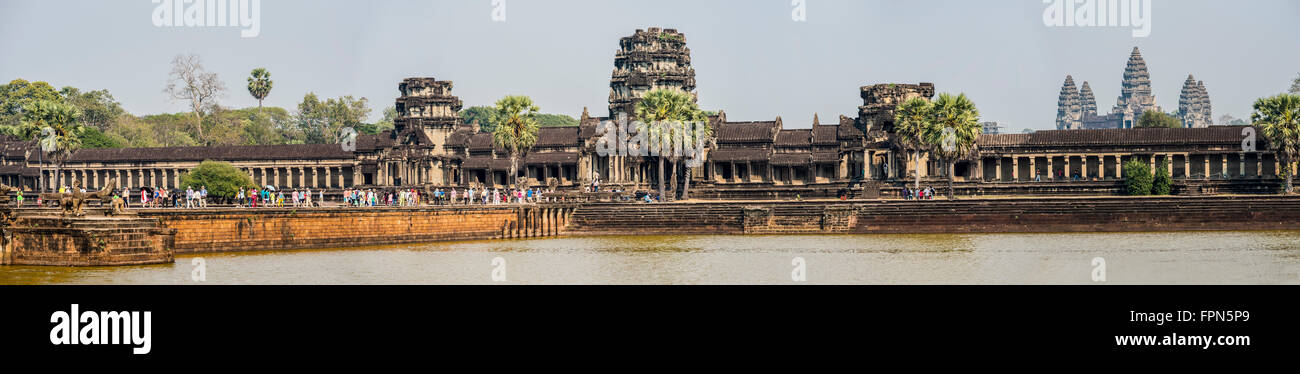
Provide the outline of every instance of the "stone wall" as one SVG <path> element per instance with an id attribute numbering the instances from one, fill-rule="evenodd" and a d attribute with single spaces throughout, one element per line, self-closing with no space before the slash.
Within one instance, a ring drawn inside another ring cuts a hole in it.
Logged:
<path id="1" fill-rule="evenodd" d="M 536 206 L 530 207 L 491 206 L 485 207 L 366 208 L 354 209 L 212 209 L 197 211 L 182 211 L 166 209 L 138 210 L 141 216 L 158 218 L 165 227 L 176 229 L 175 246 L 176 253 L 187 253 L 326 248 L 460 240 L 472 240 L 550 236 L 558 234 L 572 208 L 567 206 Z"/>
<path id="2" fill-rule="evenodd" d="M 706 234 L 847 233 L 1002 233 L 1025 232 L 1129 232 L 1152 231 L 1279 230 L 1300 230 L 1300 197 L 1259 197 L 1062 198 L 935 200 L 928 201 L 810 202 L 762 202 L 647 204 L 593 204 L 581 207 L 573 215 L 566 233 L 578 235 Z"/>
<path id="3" fill-rule="evenodd" d="M 91 266 L 106 266 L 174 263 L 173 244 L 175 230 L 162 227 L 156 219 L 120 217 L 110 218 L 96 217 L 68 218 L 55 216 L 21 216 L 4 228 L 3 248 L 0 257 L 0 265 Z"/>

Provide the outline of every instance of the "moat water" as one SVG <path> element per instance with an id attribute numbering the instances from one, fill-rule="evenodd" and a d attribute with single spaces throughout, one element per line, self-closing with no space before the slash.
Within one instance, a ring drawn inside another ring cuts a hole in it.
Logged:
<path id="1" fill-rule="evenodd" d="M 80 268 L 0 266 L 0 284 L 798 284 L 1094 284 L 1095 258 L 1104 259 L 1106 284 L 1300 284 L 1300 231 L 1252 232 L 873 235 L 684 236 L 628 236 L 456 242 L 363 248 L 187 255 L 178 256 L 174 264 L 145 266 Z M 801 273 L 807 282 L 793 281 Z M 203 281 L 193 279 L 202 272 Z"/>

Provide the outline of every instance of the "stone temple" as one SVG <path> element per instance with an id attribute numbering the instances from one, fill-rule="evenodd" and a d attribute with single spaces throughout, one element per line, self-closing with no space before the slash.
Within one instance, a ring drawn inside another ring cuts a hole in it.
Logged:
<path id="1" fill-rule="evenodd" d="M 1100 117 L 1088 83 L 1079 91 L 1069 76 L 1060 93 L 1056 130 L 978 136 L 975 151 L 956 162 L 953 172 L 957 194 L 982 195 L 1070 194 L 1075 195 L 1117 194 L 1123 187 L 1120 165 L 1133 159 L 1154 166 L 1165 160 L 1178 193 L 1260 193 L 1277 191 L 1279 171 L 1291 166 L 1279 162 L 1264 140 L 1251 150 L 1241 148 L 1242 126 L 1201 126 L 1211 115 L 1203 83 L 1187 81 L 1179 108 L 1192 128 L 1130 128 L 1144 110 L 1160 110 L 1151 94 L 1150 80 L 1139 52 L 1135 48 L 1125 71 L 1122 93 L 1112 113 Z M 142 187 L 185 189 L 179 177 L 205 160 L 227 161 L 259 183 L 284 189 L 303 188 L 324 189 L 328 198 L 336 200 L 341 188 L 509 188 L 509 153 L 492 142 L 492 136 L 458 115 L 464 104 L 454 94 L 452 81 L 429 78 L 409 78 L 397 83 L 395 129 L 374 135 L 359 135 L 353 147 L 327 144 L 99 149 L 78 149 L 59 170 L 65 185 L 75 179 L 88 189 L 102 188 L 112 178 L 136 192 Z M 932 99 L 937 92 L 934 84 L 877 83 L 861 86 L 856 95 L 863 103 L 830 122 L 813 113 L 803 122 L 780 118 L 732 122 L 724 109 L 708 119 L 714 133 L 701 165 L 667 178 L 689 179 L 692 198 L 775 199 L 852 196 L 895 196 L 918 175 L 924 185 L 942 186 L 944 165 L 923 152 L 917 162 L 899 146 L 894 130 L 895 107 L 909 98 Z M 657 161 L 652 157 L 601 156 L 597 151 L 601 123 L 630 112 L 643 93 L 659 87 L 695 93 L 695 79 L 684 35 L 673 29 L 650 28 L 621 39 L 616 47 L 607 116 L 597 118 L 584 109 L 577 126 L 540 128 L 537 144 L 520 159 L 517 178 L 525 186 L 577 193 L 597 180 L 605 191 L 616 189 L 629 193 L 657 191 Z M 0 182 L 29 190 L 54 189 L 55 167 L 41 157 L 35 142 L 0 136 Z"/>
<path id="2" fill-rule="evenodd" d="M 1184 126 L 1188 128 L 1192 128 L 1207 127 L 1213 125 L 1213 118 L 1210 99 L 1203 82 L 1195 80 L 1194 76 L 1189 75 L 1183 86 L 1180 96 L 1178 114 Z"/>
<path id="3" fill-rule="evenodd" d="M 1139 49 L 1135 46 L 1126 64 L 1121 85 L 1121 93 L 1116 100 L 1116 104 L 1108 115 L 1099 115 L 1095 97 L 1088 83 L 1084 81 L 1082 89 L 1075 90 L 1073 76 L 1068 76 L 1058 99 L 1057 130 L 1084 129 L 1129 129 L 1136 126 L 1139 118 L 1147 111 L 1162 111 L 1153 94 L 1148 69 Z"/>

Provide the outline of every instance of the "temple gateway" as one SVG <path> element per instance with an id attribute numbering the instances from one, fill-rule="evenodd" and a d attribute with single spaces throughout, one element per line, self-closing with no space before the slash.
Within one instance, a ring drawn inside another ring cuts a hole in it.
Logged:
<path id="1" fill-rule="evenodd" d="M 1164 160 L 1176 181 L 1175 193 L 1276 192 L 1281 166 L 1262 138 L 1252 149 L 1242 147 L 1248 127 L 1208 126 L 1209 102 L 1203 83 L 1188 77 L 1180 104 L 1187 128 L 1131 128 L 1143 110 L 1157 110 L 1144 63 L 1135 48 L 1124 76 L 1125 87 L 1112 114 L 1098 117 L 1090 86 L 1076 90 L 1071 76 L 1062 90 L 1057 130 L 1020 134 L 988 134 L 978 137 L 976 152 L 955 166 L 957 193 L 969 195 L 1026 194 L 1117 194 L 1122 186 L 1121 164 L 1138 159 L 1154 167 Z M 66 184 L 75 179 L 88 189 L 100 188 L 114 177 L 125 187 L 183 188 L 179 177 L 206 159 L 228 162 L 247 173 L 256 183 L 284 188 L 507 187 L 510 164 L 506 150 L 493 144 L 492 136 L 458 116 L 463 104 L 453 93 L 453 82 L 431 78 L 408 78 L 399 83 L 394 130 L 357 137 L 354 150 L 331 144 L 99 149 L 78 149 L 59 170 Z M 936 87 L 931 83 L 905 84 L 888 83 L 863 86 L 858 93 L 863 103 L 853 116 L 824 121 L 814 114 L 807 122 L 787 124 L 783 118 L 753 121 L 731 121 L 723 110 L 708 118 L 715 138 L 706 150 L 704 163 L 675 178 L 689 178 L 693 198 L 773 198 L 895 195 L 919 173 L 923 183 L 940 186 L 942 166 L 924 154 L 916 163 L 894 142 L 894 109 L 910 97 L 933 98 Z M 630 113 L 645 92 L 665 88 L 694 93 L 695 79 L 685 35 L 673 29 L 648 28 L 619 41 L 606 116 L 592 116 L 585 107 L 577 126 L 541 128 L 536 145 L 519 160 L 518 179 L 529 186 L 577 191 L 598 180 L 602 187 L 634 192 L 657 189 L 657 162 L 652 157 L 598 156 L 599 124 Z M 54 189 L 55 166 L 42 158 L 34 142 L 5 138 L 0 139 L 0 183 L 31 189 Z"/>

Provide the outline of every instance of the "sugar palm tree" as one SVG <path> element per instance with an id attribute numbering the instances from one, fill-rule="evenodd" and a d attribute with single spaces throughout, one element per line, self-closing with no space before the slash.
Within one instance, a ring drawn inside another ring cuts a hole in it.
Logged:
<path id="1" fill-rule="evenodd" d="M 923 136 L 925 142 L 930 146 L 931 152 L 939 157 L 945 169 L 944 173 L 948 186 L 948 199 L 954 199 L 953 183 L 955 163 L 959 160 L 969 158 L 974 152 L 977 146 L 976 141 L 983 128 L 979 123 L 980 115 L 975 105 L 964 93 L 954 96 L 950 94 L 944 93 L 933 104 L 932 119 L 930 126 L 926 127 Z"/>
<path id="2" fill-rule="evenodd" d="M 42 153 L 55 162 L 55 186 L 62 186 L 61 175 L 61 168 L 71 154 L 81 146 L 81 136 L 82 128 L 74 122 L 80 115 L 80 110 L 70 105 L 48 101 L 41 101 L 26 106 L 24 114 L 24 128 L 31 129 L 40 129 L 37 141 Z"/>
<path id="3" fill-rule="evenodd" d="M 249 92 L 259 103 L 259 111 L 261 110 L 263 101 L 269 94 L 273 86 L 273 82 L 270 78 L 270 73 L 264 68 L 256 68 L 251 73 L 249 78 L 247 79 L 248 83 L 247 87 Z"/>
<path id="4" fill-rule="evenodd" d="M 1293 174 L 1290 167 L 1300 153 L 1300 95 L 1286 94 L 1281 94 L 1276 96 L 1258 99 L 1253 105 L 1254 111 L 1251 116 L 1251 120 L 1263 136 L 1268 140 L 1275 155 L 1285 168 L 1285 193 L 1293 193 Z"/>
<path id="5" fill-rule="evenodd" d="M 497 116 L 500 120 L 493 132 L 493 139 L 495 144 L 508 150 L 511 164 L 510 173 L 513 186 L 517 187 L 517 166 L 519 158 L 538 141 L 539 123 L 535 117 L 540 109 L 528 96 L 507 96 L 494 103 Z"/>
<path id="6" fill-rule="evenodd" d="M 656 89 L 646 93 L 635 107 L 635 113 L 640 122 L 638 132 L 645 131 L 652 144 L 658 144 L 650 149 L 660 148 L 661 154 L 658 158 L 659 194 L 661 198 L 666 198 L 665 189 L 665 159 L 673 163 L 673 189 L 676 190 L 677 165 L 686 160 L 686 156 L 674 151 L 680 147 L 684 149 L 707 139 L 712 134 L 708 127 L 706 114 L 699 108 L 692 95 L 684 91 L 668 89 Z M 703 122 L 703 126 L 688 126 L 687 122 Z M 687 183 L 689 183 L 689 170 L 687 170 Z M 684 198 L 689 195 L 683 193 Z"/>
<path id="7" fill-rule="evenodd" d="M 917 97 L 909 99 L 898 106 L 895 112 L 895 121 L 894 130 L 896 135 L 893 139 L 897 146 L 910 154 L 915 162 L 917 169 L 915 176 L 915 189 L 919 189 L 920 177 L 920 154 L 929 148 L 924 138 L 926 129 L 931 126 L 933 107 L 931 101 Z"/>

